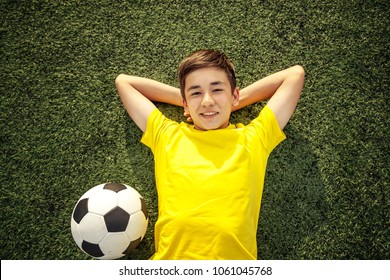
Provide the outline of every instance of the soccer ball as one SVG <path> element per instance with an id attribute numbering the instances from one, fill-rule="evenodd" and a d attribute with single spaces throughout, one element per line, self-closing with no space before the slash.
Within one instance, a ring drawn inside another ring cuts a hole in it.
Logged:
<path id="1" fill-rule="evenodd" d="M 74 208 L 71 219 L 71 229 L 72 235 L 76 243 L 82 251 L 91 256 L 98 259 L 116 259 L 124 256 L 134 250 L 144 237 L 148 224 L 148 215 L 145 202 L 141 195 L 133 188 L 124 184 L 114 183 L 107 183 L 98 185 L 90 189 L 79 199 Z"/>

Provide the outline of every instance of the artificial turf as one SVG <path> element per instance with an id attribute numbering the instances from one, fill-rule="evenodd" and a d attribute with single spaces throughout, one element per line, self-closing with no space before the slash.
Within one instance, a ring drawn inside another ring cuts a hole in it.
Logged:
<path id="1" fill-rule="evenodd" d="M 285 129 L 287 139 L 271 155 L 268 165 L 258 232 L 258 255 L 260 259 L 390 259 L 390 242 L 389 135 L 388 130 L 389 108 L 389 6 L 386 0 L 357 1 L 327 0 L 265 1 L 125 1 L 91 0 L 45 1 L 13 1 L 1 0 L 1 76 L 0 111 L 1 131 L 0 208 L 0 259 L 89 259 L 75 244 L 70 233 L 70 217 L 76 201 L 89 188 L 104 182 L 121 182 L 133 186 L 145 197 L 150 216 L 150 224 L 145 238 L 136 250 L 124 259 L 147 259 L 154 253 L 153 225 L 157 217 L 157 208 L 152 153 L 139 142 L 141 133 L 125 112 L 114 86 L 115 77 L 121 73 L 144 76 L 177 86 L 177 65 L 185 55 L 199 48 L 215 48 L 223 51 L 235 62 L 240 88 L 264 76 L 295 64 L 304 66 L 306 73 L 305 86 L 295 114 Z M 246 123 L 257 114 L 265 102 L 261 102 L 233 113 L 231 121 Z M 159 108 L 172 119 L 184 121 L 181 108 L 158 104 Z"/>

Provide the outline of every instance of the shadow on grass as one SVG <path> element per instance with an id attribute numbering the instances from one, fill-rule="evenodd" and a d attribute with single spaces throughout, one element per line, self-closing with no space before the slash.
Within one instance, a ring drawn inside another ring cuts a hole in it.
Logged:
<path id="1" fill-rule="evenodd" d="M 278 146 L 270 156 L 266 174 L 258 232 L 258 259 L 304 259 L 300 248 L 307 238 L 314 235 L 328 220 L 328 208 L 324 186 L 318 166 L 316 157 L 312 151 L 309 143 L 291 124 L 285 128 L 287 139 Z"/>

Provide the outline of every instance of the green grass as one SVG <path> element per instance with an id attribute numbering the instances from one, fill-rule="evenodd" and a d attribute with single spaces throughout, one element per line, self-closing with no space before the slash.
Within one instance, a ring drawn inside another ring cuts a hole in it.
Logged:
<path id="1" fill-rule="evenodd" d="M 153 225 L 157 217 L 156 193 L 154 185 L 153 160 L 150 151 L 139 142 L 141 133 L 127 116 L 114 87 L 114 78 L 121 72 L 153 78 L 177 86 L 176 73 L 177 65 L 186 54 L 200 48 L 216 48 L 225 51 L 235 63 L 241 88 L 266 75 L 295 64 L 304 65 L 307 74 L 305 87 L 295 115 L 285 130 L 288 140 L 282 143 L 271 156 L 268 167 L 258 232 L 259 259 L 390 259 L 389 132 L 389 7 L 386 0 L 284 1 L 110 1 L 106 0 L 84 1 L 11 1 L 1 0 L 1 88 L 0 99 L 1 143 L 0 196 L 1 202 L 0 259 L 89 259 L 75 245 L 70 232 L 70 216 L 76 201 L 87 190 L 97 184 L 112 181 L 126 183 L 138 189 L 147 201 L 151 222 L 145 239 L 128 259 L 147 259 L 153 252 Z M 231 120 L 247 122 L 258 113 L 264 103 L 259 103 L 234 113 Z M 182 109 L 159 104 L 164 113 L 177 120 L 183 120 Z"/>

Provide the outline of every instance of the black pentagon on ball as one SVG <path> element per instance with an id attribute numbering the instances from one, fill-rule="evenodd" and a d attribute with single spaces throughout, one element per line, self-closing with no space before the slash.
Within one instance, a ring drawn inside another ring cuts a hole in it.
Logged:
<path id="1" fill-rule="evenodd" d="M 135 249 L 141 241 L 142 238 L 140 237 L 137 239 L 132 241 L 127 248 L 122 254 L 126 255 L 133 251 L 134 249 L 135 251 Z"/>
<path id="2" fill-rule="evenodd" d="M 146 220 L 148 220 L 148 210 L 147 212 L 146 204 L 143 198 L 140 198 L 141 204 L 141 211 L 142 211 L 144 215 Z"/>
<path id="3" fill-rule="evenodd" d="M 80 222 L 83 218 L 88 212 L 88 198 L 86 198 L 79 201 L 76 206 L 73 214 L 73 218 L 78 225 Z"/>
<path id="4" fill-rule="evenodd" d="M 105 256 L 104 255 L 104 254 L 101 250 L 98 244 L 88 243 L 90 242 L 84 241 L 83 241 L 81 246 L 84 251 L 90 255 L 97 258 Z"/>
<path id="5" fill-rule="evenodd" d="M 126 211 L 119 207 L 116 207 L 110 211 L 106 214 L 105 213 L 104 218 L 108 232 L 121 232 L 125 231 L 129 221 L 130 215 L 130 214 L 126 212 Z"/>
<path id="6" fill-rule="evenodd" d="M 105 189 L 113 191 L 117 193 L 123 190 L 127 189 L 128 188 L 124 185 L 119 183 L 108 183 L 104 185 L 103 189 Z"/>

